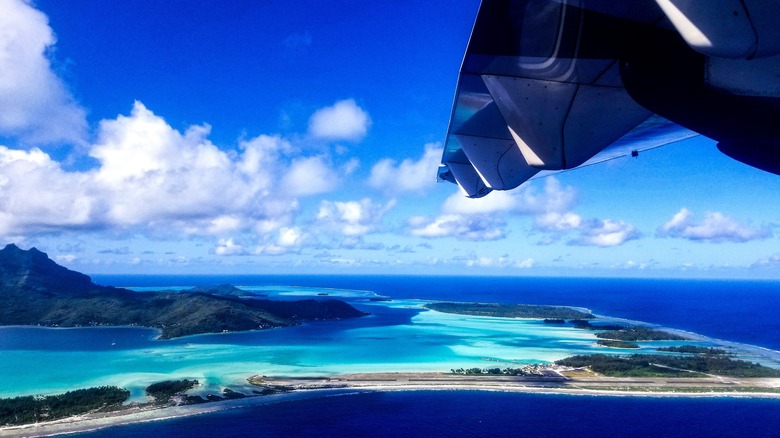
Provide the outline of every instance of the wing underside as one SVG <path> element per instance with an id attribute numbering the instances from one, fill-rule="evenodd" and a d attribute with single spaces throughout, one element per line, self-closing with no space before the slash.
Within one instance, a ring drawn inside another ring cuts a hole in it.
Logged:
<path id="1" fill-rule="evenodd" d="M 719 126 L 707 131 L 698 130 L 700 114 L 707 111 L 700 102 L 689 103 L 682 99 L 709 98 L 711 84 L 704 83 L 712 74 L 700 80 L 709 59 L 689 48 L 662 8 L 652 0 L 624 2 L 605 0 L 483 0 L 461 68 L 438 179 L 457 183 L 469 197 L 481 197 L 493 190 L 510 190 L 530 179 L 553 172 L 594 164 L 696 136 L 700 131 L 715 139 L 720 134 L 733 135 Z M 647 65 L 657 68 L 661 64 L 658 84 L 645 80 Z M 657 106 L 653 100 L 654 86 L 667 101 Z M 634 88 L 626 89 L 626 76 Z M 758 139 L 766 144 L 769 134 Z M 673 115 L 671 121 L 658 115 Z"/>

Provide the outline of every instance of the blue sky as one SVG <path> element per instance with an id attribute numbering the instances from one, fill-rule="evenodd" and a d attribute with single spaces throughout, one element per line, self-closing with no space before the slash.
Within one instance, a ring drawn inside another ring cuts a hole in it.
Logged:
<path id="1" fill-rule="evenodd" d="M 65 266 L 87 273 L 424 274 L 780 278 L 780 178 L 722 157 L 711 140 L 700 137 L 608 163 L 533 181 L 515 190 L 472 201 L 462 197 L 455 185 L 434 183 L 458 71 L 479 2 L 413 1 L 198 1 L 0 0 L 0 241 L 43 250 Z"/>

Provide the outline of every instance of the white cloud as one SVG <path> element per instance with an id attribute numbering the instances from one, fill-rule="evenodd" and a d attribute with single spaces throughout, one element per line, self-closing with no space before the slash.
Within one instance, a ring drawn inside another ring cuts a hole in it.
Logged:
<path id="1" fill-rule="evenodd" d="M 435 187 L 435 172 L 441 160 L 442 148 L 440 144 L 425 144 L 423 155 L 417 160 L 406 159 L 396 165 L 396 160 L 390 159 L 383 159 L 372 167 L 368 183 L 371 187 L 391 193 L 406 192 L 420 192 L 431 187 Z"/>
<path id="2" fill-rule="evenodd" d="M 282 179 L 281 187 L 284 192 L 292 196 L 307 196 L 325 193 L 332 191 L 337 185 L 339 180 L 335 171 L 324 161 L 323 157 L 308 157 L 294 160 L 292 164 L 284 175 Z"/>
<path id="3" fill-rule="evenodd" d="M 511 257 L 507 254 L 498 257 L 478 256 L 475 252 L 471 251 L 466 254 L 461 255 L 457 255 L 448 259 L 428 258 L 428 264 L 438 264 L 461 265 L 468 267 L 490 268 L 509 269 L 529 269 L 535 266 L 536 262 L 533 258 L 517 259 Z"/>
<path id="4" fill-rule="evenodd" d="M 442 209 L 444 212 L 456 214 L 480 214 L 509 213 L 521 215 L 528 215 L 536 218 L 537 225 L 543 229 L 560 229 L 562 221 L 570 223 L 578 221 L 569 213 L 576 201 L 576 191 L 571 187 L 562 187 L 559 181 L 553 177 L 547 177 L 543 188 L 540 192 L 535 184 L 527 184 L 514 191 L 494 191 L 489 196 L 475 199 L 467 198 L 457 193 L 447 199 Z"/>
<path id="5" fill-rule="evenodd" d="M 354 173 L 360 166 L 360 160 L 354 157 L 350 159 L 342 166 L 342 171 L 344 175 L 350 175 Z"/>
<path id="6" fill-rule="evenodd" d="M 75 101 L 58 76 L 53 71 L 46 52 L 55 44 L 56 39 L 45 15 L 35 9 L 27 2 L 19 0 L 0 0 L 0 133 L 19 139 L 24 144 L 69 143 L 79 145 L 84 144 L 87 132 L 85 112 Z"/>
<path id="7" fill-rule="evenodd" d="M 342 202 L 322 201 L 320 204 L 315 223 L 318 226 L 330 229 L 335 229 L 345 236 L 362 236 L 377 229 L 384 214 L 395 206 L 394 199 L 384 204 L 377 203 L 367 198 L 357 201 Z"/>
<path id="8" fill-rule="evenodd" d="M 581 231 L 580 237 L 570 242 L 571 244 L 585 246 L 611 247 L 621 245 L 625 242 L 639 238 L 640 234 L 633 226 L 622 221 L 616 221 L 609 219 L 604 220 L 596 220 L 588 222 Z"/>
<path id="9" fill-rule="evenodd" d="M 768 227 L 752 228 L 738 221 L 719 212 L 707 212 L 701 222 L 696 222 L 691 211 L 686 208 L 683 208 L 658 229 L 658 235 L 664 237 L 670 237 L 683 238 L 694 241 L 717 242 L 744 242 L 771 237 L 771 231 Z"/>
<path id="10" fill-rule="evenodd" d="M 117 119 L 100 122 L 97 143 L 89 153 L 100 162 L 100 167 L 94 174 L 94 180 L 108 202 L 108 219 L 115 224 L 132 225 L 182 217 L 202 217 L 217 216 L 247 202 L 243 188 L 234 182 L 233 164 L 226 154 L 206 139 L 208 127 L 193 126 L 183 135 L 169 126 L 165 121 L 144 107 L 140 102 L 136 102 L 129 117 L 120 115 Z"/>
<path id="11" fill-rule="evenodd" d="M 412 235 L 423 237 L 452 237 L 464 240 L 491 240 L 502 239 L 508 234 L 505 229 L 508 216 L 528 216 L 533 218 L 533 228 L 546 234 L 539 244 L 550 244 L 558 241 L 571 232 L 579 232 L 580 236 L 569 243 L 578 245 L 597 246 L 616 246 L 639 237 L 640 233 L 627 223 L 610 219 L 600 220 L 586 220 L 571 210 L 576 202 L 576 190 L 572 187 L 563 187 L 555 177 L 547 177 L 541 190 L 533 183 L 512 191 L 496 191 L 483 198 L 471 199 L 458 194 L 451 195 L 442 206 L 442 214 L 433 220 L 420 217 L 413 217 L 408 224 Z"/>
<path id="12" fill-rule="evenodd" d="M 306 157 L 279 136 L 261 136 L 241 142 L 236 151 L 222 151 L 208 140 L 209 126 L 193 126 L 181 133 L 139 102 L 135 102 L 131 114 L 100 122 L 95 143 L 88 152 L 99 164 L 89 171 L 67 171 L 47 154 L 39 149 L 23 151 L 0 146 L 0 237 L 15 237 L 67 228 L 126 230 L 160 238 L 197 235 L 225 238 L 247 232 L 269 236 L 292 223 L 299 209 L 298 197 L 330 190 L 337 180 L 337 172 L 323 156 Z M 225 240 L 218 253 L 236 252 Z"/>
<path id="13" fill-rule="evenodd" d="M 452 237 L 463 240 L 477 241 L 496 240 L 506 237 L 505 222 L 500 218 L 488 215 L 475 215 L 443 214 L 432 220 L 424 217 L 416 216 L 409 219 L 410 233 L 414 236 L 428 238 Z"/>
<path id="14" fill-rule="evenodd" d="M 514 268 L 529 269 L 533 267 L 535 262 L 533 258 L 529 258 L 522 260 L 515 260 L 507 256 L 495 258 L 487 257 L 480 257 L 468 260 L 465 261 L 466 266 L 473 267 L 473 266 L 491 268 Z"/>
<path id="15" fill-rule="evenodd" d="M 220 215 L 208 221 L 208 225 L 206 226 L 207 234 L 219 236 L 222 235 L 228 235 L 240 230 L 245 227 L 242 220 L 243 219 L 235 215 Z"/>
<path id="16" fill-rule="evenodd" d="M 535 260 L 532 258 L 525 258 L 527 259 L 520 260 L 515 263 L 515 267 L 519 268 L 523 268 L 527 269 L 532 268 L 535 264 Z"/>
<path id="17" fill-rule="evenodd" d="M 341 140 L 358 141 L 365 137 L 371 122 L 370 118 L 367 112 L 358 106 L 353 99 L 337 101 L 334 105 L 317 110 L 311 117 L 309 121 L 309 132 L 313 137 L 331 140 Z"/>
<path id="18" fill-rule="evenodd" d="M 458 193 L 453 194 L 443 203 L 441 216 L 433 219 L 418 217 L 412 218 L 409 223 L 412 235 L 423 237 L 452 237 L 465 240 L 496 240 L 506 237 L 506 216 L 531 216 L 537 229 L 547 232 L 565 232 L 580 227 L 582 220 L 579 216 L 569 211 L 576 199 L 576 193 L 572 187 L 562 187 L 557 179 L 551 177 L 546 179 L 543 189 L 539 192 L 536 185 L 530 184 L 513 191 L 496 191 L 485 197 L 475 199 L 467 198 Z"/>
<path id="19" fill-rule="evenodd" d="M 87 228 L 97 226 L 101 224 L 99 200 L 94 196 L 90 177 L 86 174 L 65 172 L 45 153 L 38 149 L 27 151 L 13 150 L 0 145 L 0 236 L 15 237 L 28 232 L 44 232 L 55 229 L 70 228 Z"/>
<path id="20" fill-rule="evenodd" d="M 577 214 L 570 212 L 558 213 L 560 212 L 548 212 L 537 215 L 534 220 L 537 228 L 544 231 L 566 231 L 580 228 L 583 222 L 582 218 Z"/>
<path id="21" fill-rule="evenodd" d="M 244 249 L 242 245 L 234 243 L 233 238 L 229 239 L 220 239 L 215 247 L 214 252 L 217 255 L 223 256 L 246 255 L 246 251 Z"/>
<path id="22" fill-rule="evenodd" d="M 301 229 L 297 227 L 286 227 L 279 230 L 279 238 L 277 243 L 281 246 L 286 247 L 293 247 L 298 245 L 306 239 L 307 235 L 303 233 Z"/>
<path id="23" fill-rule="evenodd" d="M 614 269 L 631 270 L 645 270 L 654 266 L 658 265 L 657 261 L 651 259 L 651 260 L 645 262 L 641 262 L 633 260 L 627 260 L 627 262 L 614 264 L 610 267 Z"/>
<path id="24" fill-rule="evenodd" d="M 492 214 L 508 212 L 512 212 L 516 210 L 518 206 L 518 197 L 515 192 L 507 191 L 496 191 L 487 196 L 480 198 L 467 198 L 460 193 L 456 193 L 447 198 L 442 207 L 442 211 L 447 214 L 470 215 Z"/>
<path id="25" fill-rule="evenodd" d="M 59 255 L 54 257 L 55 261 L 60 264 L 66 264 L 66 265 L 74 262 L 78 257 L 72 254 L 66 254 L 62 255 Z"/>
<path id="26" fill-rule="evenodd" d="M 553 177 L 548 177 L 544 179 L 544 187 L 540 194 L 537 190 L 537 186 L 533 184 L 528 184 L 521 187 L 517 192 L 516 202 L 518 211 L 521 213 L 533 215 L 540 215 L 550 213 L 558 213 L 562 214 L 571 210 L 575 204 L 577 195 L 576 191 L 572 186 L 563 187 L 557 178 Z"/>
<path id="27" fill-rule="evenodd" d="M 287 254 L 293 252 L 299 252 L 300 248 L 310 240 L 310 234 L 303 232 L 299 227 L 283 227 L 279 229 L 276 241 L 269 243 L 258 245 L 254 254 L 279 255 Z"/>

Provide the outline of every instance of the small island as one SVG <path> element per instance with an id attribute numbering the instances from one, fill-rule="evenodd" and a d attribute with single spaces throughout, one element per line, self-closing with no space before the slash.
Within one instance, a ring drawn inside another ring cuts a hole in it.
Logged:
<path id="1" fill-rule="evenodd" d="M 735 355 L 721 348 L 706 347 L 691 345 L 683 345 L 681 346 L 658 347 L 656 351 L 663 352 L 684 353 L 688 354 L 709 355 L 719 355 L 724 356 Z"/>
<path id="2" fill-rule="evenodd" d="M 428 309 L 440 312 L 474 316 L 510 318 L 527 318 L 553 320 L 578 319 L 592 319 L 596 317 L 591 313 L 569 307 L 561 306 L 517 304 L 477 303 L 445 302 L 428 303 L 424 307 Z"/>
<path id="3" fill-rule="evenodd" d="M 637 343 L 632 342 L 617 340 L 602 339 L 597 341 L 597 345 L 611 348 L 630 349 L 639 349 L 641 345 L 635 344 Z"/>
<path id="4" fill-rule="evenodd" d="M 618 330 L 612 330 L 596 333 L 596 337 L 603 339 L 618 341 L 634 342 L 641 341 L 661 341 L 665 340 L 678 341 L 687 340 L 687 338 L 682 336 L 671 333 L 661 330 L 638 326 L 631 326 L 633 327 L 622 328 Z M 593 329 L 598 329 L 595 325 Z"/>

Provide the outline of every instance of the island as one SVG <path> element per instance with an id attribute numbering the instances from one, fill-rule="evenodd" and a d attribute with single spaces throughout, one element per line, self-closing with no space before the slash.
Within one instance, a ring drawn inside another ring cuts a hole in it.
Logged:
<path id="1" fill-rule="evenodd" d="M 265 297 L 267 294 L 249 291 L 246 291 L 230 284 L 220 284 L 218 285 L 214 285 L 198 286 L 182 291 L 183 292 L 205 293 L 215 295 L 242 297 Z"/>
<path id="2" fill-rule="evenodd" d="M 640 345 L 633 342 L 624 341 L 618 340 L 602 339 L 597 341 L 598 345 L 611 348 L 632 349 L 637 349 L 641 348 Z"/>
<path id="3" fill-rule="evenodd" d="M 593 314 L 588 311 L 579 310 L 571 307 L 561 306 L 518 304 L 476 303 L 446 302 L 427 303 L 424 307 L 428 309 L 440 312 L 476 316 L 511 318 L 527 318 L 551 320 L 579 319 L 582 320 L 596 318 Z"/>
<path id="4" fill-rule="evenodd" d="M 616 330 L 612 330 L 596 333 L 598 338 L 616 341 L 634 342 L 641 341 L 658 341 L 667 340 L 678 341 L 687 340 L 686 337 L 660 330 L 641 326 L 632 326 Z M 592 326 L 592 329 L 598 330 L 598 326 Z"/>
<path id="5" fill-rule="evenodd" d="M 10 243 L 0 251 L 0 299 L 4 303 L 0 308 L 0 325 L 32 325 L 52 327 L 131 326 L 156 328 L 161 331 L 160 338 L 167 339 L 198 334 L 242 331 L 294 326 L 307 321 L 344 319 L 367 315 L 347 303 L 336 299 L 309 299 L 294 301 L 278 301 L 237 296 L 233 287 L 223 285 L 213 289 L 202 289 L 186 293 L 166 292 L 137 292 L 120 288 L 97 285 L 86 275 L 70 270 L 55 263 L 44 253 L 35 249 L 23 250 Z"/>

